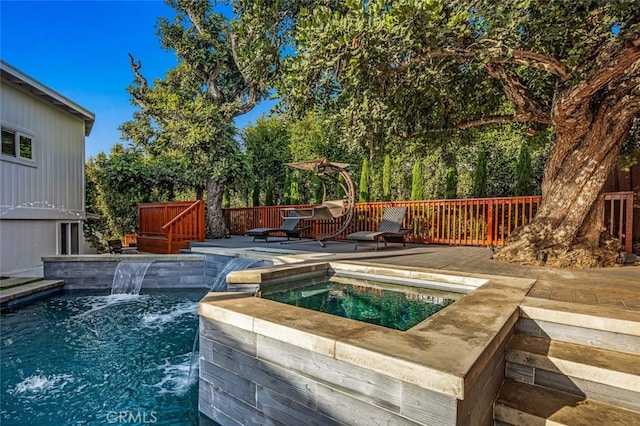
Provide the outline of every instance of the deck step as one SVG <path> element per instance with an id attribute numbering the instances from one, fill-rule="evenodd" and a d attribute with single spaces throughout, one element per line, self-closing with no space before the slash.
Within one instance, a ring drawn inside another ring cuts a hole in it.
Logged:
<path id="1" fill-rule="evenodd" d="M 579 426 L 596 425 L 621 426 L 640 425 L 640 412 L 619 407 L 563 392 L 529 384 L 522 383 L 509 379 L 505 379 L 495 403 L 494 417 L 497 424 L 525 426 L 556 425 L 566 425 Z"/>
<path id="2" fill-rule="evenodd" d="M 640 356 L 636 354 L 626 353 L 525 335 L 514 335 L 507 348 L 505 377 L 525 383 L 548 387 L 581 396 L 596 399 L 606 403 L 615 404 L 631 409 L 640 410 Z"/>
<path id="3" fill-rule="evenodd" d="M 530 297 L 526 297 L 521 307 L 521 314 L 516 327 L 517 333 L 529 335 L 617 351 L 634 353 L 640 355 L 640 312 L 608 307 L 595 307 L 575 303 L 555 301 Z"/>

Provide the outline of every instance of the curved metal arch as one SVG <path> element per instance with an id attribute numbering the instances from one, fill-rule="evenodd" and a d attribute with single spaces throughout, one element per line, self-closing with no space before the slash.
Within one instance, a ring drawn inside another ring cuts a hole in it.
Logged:
<path id="1" fill-rule="evenodd" d="M 341 215 L 332 217 L 335 219 L 342 219 L 342 222 L 336 231 L 318 238 L 317 241 L 324 246 L 323 241 L 333 238 L 343 233 L 349 225 L 354 215 L 355 203 L 355 187 L 349 173 L 345 169 L 350 165 L 346 163 L 334 163 L 325 158 L 318 159 L 299 163 L 288 163 L 287 165 L 293 168 L 308 171 L 313 171 L 320 179 L 323 186 L 323 204 L 328 201 L 326 199 L 327 190 L 325 178 L 329 174 L 338 174 L 338 184 L 343 190 L 345 194 L 343 201 L 343 210 Z M 315 209 L 312 209 L 310 215 L 302 218 L 310 220 L 322 220 L 326 218 L 315 218 Z M 343 176 L 344 182 L 340 182 L 339 176 Z"/>

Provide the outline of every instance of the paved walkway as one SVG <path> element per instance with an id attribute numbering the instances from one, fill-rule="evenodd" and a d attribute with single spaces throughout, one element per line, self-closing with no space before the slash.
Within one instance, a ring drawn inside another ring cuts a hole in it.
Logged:
<path id="1" fill-rule="evenodd" d="M 492 260 L 490 249 L 483 247 L 466 247 L 435 245 L 408 245 L 404 248 L 397 244 L 390 244 L 386 247 L 381 246 L 377 252 L 365 245 L 354 252 L 353 243 L 337 241 L 327 242 L 325 247 L 321 247 L 317 242 L 296 243 L 281 245 L 276 238 L 267 243 L 260 241 L 253 242 L 251 237 L 235 236 L 229 239 L 208 240 L 207 244 L 213 246 L 235 248 L 256 247 L 276 250 L 280 249 L 327 253 L 330 260 L 347 259 L 401 266 L 409 266 L 469 273 L 534 278 L 538 280 L 528 296 L 560 301 L 619 308 L 640 311 L 640 264 L 608 268 L 580 270 L 556 269 L 538 266 L 524 266 L 508 264 Z"/>

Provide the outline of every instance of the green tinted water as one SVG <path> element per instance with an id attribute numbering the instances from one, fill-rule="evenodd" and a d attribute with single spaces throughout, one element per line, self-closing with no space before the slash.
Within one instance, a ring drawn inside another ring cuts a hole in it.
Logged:
<path id="1" fill-rule="evenodd" d="M 262 295 L 263 298 L 317 311 L 378 325 L 402 331 L 406 331 L 452 303 L 456 300 L 436 293 L 408 293 L 369 286 L 347 284 L 331 281 L 326 281 L 321 283 Z"/>

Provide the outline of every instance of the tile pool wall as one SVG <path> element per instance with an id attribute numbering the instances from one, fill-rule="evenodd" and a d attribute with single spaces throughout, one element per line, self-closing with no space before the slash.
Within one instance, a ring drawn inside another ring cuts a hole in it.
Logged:
<path id="1" fill-rule="evenodd" d="M 205 273 L 205 257 L 201 255 L 188 254 L 182 255 L 150 255 L 135 254 L 131 255 L 87 255 L 43 257 L 45 279 L 55 279 L 64 280 L 64 290 L 107 290 L 111 288 L 115 270 L 119 262 L 123 261 L 152 262 L 145 275 L 141 288 L 158 289 L 185 288 L 203 289 L 209 287 L 211 279 L 207 280 Z"/>
<path id="2" fill-rule="evenodd" d="M 230 276 L 230 281 L 243 288 L 241 275 L 245 277 L 245 287 L 263 279 L 286 279 L 288 274 L 311 273 L 323 270 L 368 271 L 372 273 L 411 277 L 422 275 L 438 276 L 447 286 L 475 282 L 480 286 L 449 307 L 406 332 L 401 332 L 266 300 L 243 293 L 210 293 L 200 302 L 200 375 L 199 408 L 201 413 L 223 424 L 238 422 L 242 424 L 280 423 L 285 424 L 369 424 L 488 425 L 492 423 L 492 403 L 503 380 L 505 347 L 518 317 L 518 306 L 534 281 L 518 279 L 443 275 L 441 271 L 428 273 L 408 268 L 404 270 L 349 264 L 325 263 L 252 270 Z"/>

